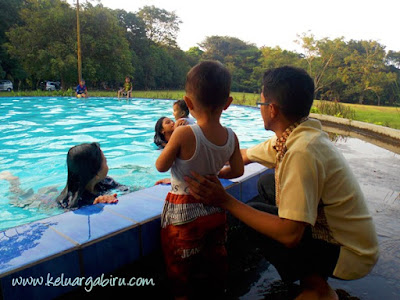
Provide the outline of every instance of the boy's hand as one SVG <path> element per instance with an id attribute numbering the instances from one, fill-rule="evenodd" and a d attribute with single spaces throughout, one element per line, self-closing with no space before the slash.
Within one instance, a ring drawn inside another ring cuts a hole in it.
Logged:
<path id="1" fill-rule="evenodd" d="M 112 194 L 114 195 L 103 195 L 98 197 L 94 200 L 93 204 L 104 203 L 118 203 L 117 194 Z"/>

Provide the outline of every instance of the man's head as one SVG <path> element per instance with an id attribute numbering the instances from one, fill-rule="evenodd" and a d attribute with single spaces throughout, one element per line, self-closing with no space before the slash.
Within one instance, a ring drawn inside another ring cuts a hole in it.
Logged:
<path id="1" fill-rule="evenodd" d="M 313 79 L 309 76 L 305 70 L 298 68 L 287 66 L 268 70 L 264 73 L 263 82 L 263 90 L 262 92 L 266 102 L 271 102 L 277 105 L 281 113 L 289 120 L 296 121 L 304 117 L 308 116 L 314 99 L 314 84 Z"/>
<path id="2" fill-rule="evenodd" d="M 219 62 L 217 61 L 203 61 L 192 68 L 187 75 L 185 87 L 186 94 L 196 99 L 200 105 L 204 108 L 210 109 L 212 111 L 218 109 L 223 108 L 227 102 L 230 94 L 231 80 L 231 75 L 228 69 Z"/>

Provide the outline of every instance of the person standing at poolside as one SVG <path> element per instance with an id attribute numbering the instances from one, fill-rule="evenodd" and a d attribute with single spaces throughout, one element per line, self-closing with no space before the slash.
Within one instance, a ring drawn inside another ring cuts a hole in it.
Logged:
<path id="1" fill-rule="evenodd" d="M 87 88 L 85 84 L 85 80 L 81 79 L 81 80 L 76 88 L 76 97 L 81 98 L 81 97 L 86 98 L 88 97 L 88 93 Z"/>
<path id="2" fill-rule="evenodd" d="M 193 196 L 204 203 L 216 203 L 244 223 L 246 234 L 256 236 L 267 260 L 275 266 L 283 281 L 290 282 L 300 280 L 302 290 L 296 299 L 339 299 L 336 293 L 329 285 L 326 278 L 331 277 L 348 280 L 361 278 L 371 271 L 378 259 L 378 244 L 375 228 L 361 189 L 346 160 L 322 130 L 320 122 L 308 118 L 314 95 L 314 82 L 304 70 L 287 66 L 266 71 L 264 75 L 260 106 L 265 129 L 274 131 L 276 136 L 254 147 L 241 150 L 244 163 L 257 162 L 275 170 L 275 178 L 270 178 L 266 175 L 260 178 L 259 187 L 261 200 L 249 205 L 242 203 L 228 194 L 215 177 L 204 177 L 194 173 L 192 178 L 186 178 Z"/>
<path id="3" fill-rule="evenodd" d="M 202 174 L 218 174 L 224 178 L 233 178 L 243 175 L 244 168 L 237 138 L 231 129 L 224 127 L 220 124 L 220 117 L 223 111 L 228 108 L 232 101 L 230 94 L 231 76 L 228 70 L 221 63 L 214 61 L 204 61 L 195 66 L 188 72 L 185 86 L 186 94 L 184 98 L 190 112 L 197 120 L 197 124 L 177 127 L 156 162 L 156 168 L 161 172 L 167 172 L 171 167 L 171 190 L 167 196 L 161 218 L 161 241 L 168 274 L 176 299 L 188 299 L 193 291 L 191 287 L 202 277 L 208 280 L 208 288 L 214 297 L 223 293 L 226 279 L 227 263 L 227 256 L 225 247 L 226 233 L 226 215 L 224 211 L 212 204 L 205 206 L 188 193 L 188 187 L 183 178 L 193 169 Z M 228 160 L 231 166 L 229 170 L 221 169 Z"/>

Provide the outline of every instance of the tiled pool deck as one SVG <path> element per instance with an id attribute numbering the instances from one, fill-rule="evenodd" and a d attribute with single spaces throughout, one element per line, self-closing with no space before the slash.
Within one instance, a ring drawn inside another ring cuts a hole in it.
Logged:
<path id="1" fill-rule="evenodd" d="M 110 205 L 100 204 L 90 206 L 0 232 L 0 299 L 52 299 L 82 286 L 76 281 L 74 287 L 72 281 L 84 277 L 98 278 L 123 266 L 139 260 L 160 249 L 160 216 L 165 198 L 171 187 L 158 185 L 119 197 L 119 203 Z M 234 180 L 220 180 L 228 192 L 243 202 L 247 202 L 257 194 L 257 182 L 260 175 L 270 171 L 259 164 L 250 164 L 245 167 L 245 172 L 243 176 Z M 31 282 L 24 285 L 17 283 L 16 279 L 44 279 L 35 285 Z"/>

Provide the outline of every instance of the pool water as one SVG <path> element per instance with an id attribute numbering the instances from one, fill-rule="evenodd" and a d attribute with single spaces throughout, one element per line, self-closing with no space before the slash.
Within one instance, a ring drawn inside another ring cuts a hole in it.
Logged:
<path id="1" fill-rule="evenodd" d="M 170 173 L 159 173 L 153 165 L 160 153 L 153 143 L 155 122 L 162 116 L 173 118 L 172 111 L 173 100 L 134 99 L 129 101 L 112 98 L 90 98 L 86 100 L 66 97 L 40 97 L 18 98 L 0 98 L 0 172 L 8 171 L 19 178 L 22 190 L 33 193 L 54 187 L 51 197 L 55 198 L 65 185 L 67 176 L 66 155 L 70 147 L 85 142 L 99 142 L 108 162 L 110 176 L 120 183 L 138 188 L 150 187 L 159 179 L 168 177 Z M 222 114 L 221 123 L 225 126 L 231 127 L 237 134 L 242 148 L 252 146 L 271 136 L 273 132 L 265 131 L 258 109 L 240 106 L 231 106 Z M 0 230 L 30 222 L 64 212 L 58 208 L 23 208 L 10 205 L 13 195 L 9 190 L 10 184 L 5 180 L 0 180 L 0 192 L 3 196 L 0 200 Z"/>

